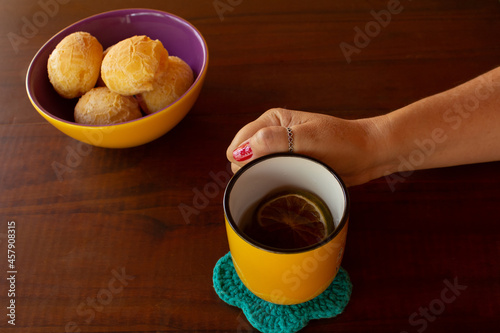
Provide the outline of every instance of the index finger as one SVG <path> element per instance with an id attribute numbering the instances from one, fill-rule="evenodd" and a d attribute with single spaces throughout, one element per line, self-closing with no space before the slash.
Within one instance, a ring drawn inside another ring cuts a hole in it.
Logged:
<path id="1" fill-rule="evenodd" d="M 270 109 L 264 113 L 257 119 L 249 123 L 240 129 L 235 136 L 227 149 L 226 154 L 229 161 L 235 162 L 234 158 L 232 153 L 237 147 L 250 138 L 261 129 L 266 127 L 275 126 L 283 126 L 283 118 L 280 114 L 280 109 Z"/>

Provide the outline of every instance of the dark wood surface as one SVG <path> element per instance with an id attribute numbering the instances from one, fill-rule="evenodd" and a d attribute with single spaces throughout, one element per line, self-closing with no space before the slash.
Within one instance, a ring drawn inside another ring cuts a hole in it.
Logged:
<path id="1" fill-rule="evenodd" d="M 222 202 L 223 187 L 229 176 L 225 150 L 237 130 L 272 106 L 326 113 L 350 119 L 382 114 L 461 83 L 500 65 L 500 2 L 495 0 L 483 1 L 400 1 L 401 12 L 395 15 L 347 62 L 339 45 L 344 42 L 354 46 L 355 30 L 374 20 L 371 12 L 385 10 L 392 1 L 211 1 L 99 1 L 11 0 L 1 2 L 0 87 L 0 332 L 163 332 L 168 331 L 253 332 L 240 309 L 224 304 L 213 291 L 212 272 L 216 261 L 228 251 L 223 219 Z M 312 321 L 303 332 L 495 332 L 500 326 L 500 163 L 483 164 L 415 172 L 391 189 L 384 178 L 351 189 L 351 220 L 343 266 L 350 274 L 354 287 L 350 304 L 338 318 Z M 190 20 L 203 34 L 209 46 L 210 64 L 205 86 L 194 108 L 178 126 L 154 142 L 136 148 L 112 150 L 83 145 L 58 131 L 35 112 L 26 95 L 24 80 L 29 61 L 46 40 L 63 28 L 80 19 L 107 10 L 140 6 L 168 11 Z M 7 246 L 9 221 L 16 222 L 16 326 L 8 324 Z M 14 47 L 7 36 L 22 35 L 23 25 L 43 10 L 41 3 L 57 3 L 57 9 L 25 42 Z M 58 175 L 53 168 L 56 164 L 67 165 L 66 172 Z M 184 217 L 179 207 L 190 207 L 197 212 Z M 225 12 L 219 14 L 215 4 L 226 4 Z M 460 286 L 450 295 L 449 284 Z M 203 200 L 198 193 L 210 193 Z"/>

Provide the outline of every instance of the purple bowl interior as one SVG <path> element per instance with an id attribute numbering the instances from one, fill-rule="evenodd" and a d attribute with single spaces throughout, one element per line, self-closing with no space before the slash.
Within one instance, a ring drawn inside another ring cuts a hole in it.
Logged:
<path id="1" fill-rule="evenodd" d="M 54 90 L 48 78 L 47 67 L 48 57 L 55 47 L 65 36 L 78 31 L 86 31 L 98 39 L 104 49 L 122 40 L 135 35 L 145 35 L 151 38 L 160 40 L 170 55 L 178 56 L 190 65 L 194 73 L 195 81 L 199 79 L 200 74 L 206 65 L 208 53 L 204 40 L 197 30 L 189 23 L 174 15 L 160 11 L 145 9 L 125 9 L 100 14 L 84 19 L 61 31 L 47 42 L 36 54 L 28 70 L 27 77 L 27 89 L 34 103 L 48 114 L 67 122 L 74 122 L 73 109 L 78 99 L 67 100 L 61 97 Z"/>

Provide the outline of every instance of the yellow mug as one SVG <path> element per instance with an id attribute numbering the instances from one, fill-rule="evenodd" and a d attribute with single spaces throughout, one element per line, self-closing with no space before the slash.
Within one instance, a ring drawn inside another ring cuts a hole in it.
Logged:
<path id="1" fill-rule="evenodd" d="M 308 301 L 321 294 L 333 281 L 340 267 L 346 241 L 349 213 L 349 199 L 347 190 L 341 178 L 329 167 L 320 161 L 304 155 L 284 153 L 263 156 L 250 162 L 241 168 L 231 179 L 226 188 L 223 201 L 228 241 L 234 267 L 243 284 L 255 295 L 268 302 L 284 305 L 298 304 Z M 274 190 L 285 187 L 294 187 L 311 192 L 323 200 L 333 216 L 335 227 L 322 242 L 300 249 L 278 249 L 258 243 L 244 233 L 241 226 L 242 217 L 247 210 L 252 208 L 266 195 Z"/>

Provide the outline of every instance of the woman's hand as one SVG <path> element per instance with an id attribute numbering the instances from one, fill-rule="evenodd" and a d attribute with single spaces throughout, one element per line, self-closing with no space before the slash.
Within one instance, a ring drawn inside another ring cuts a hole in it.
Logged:
<path id="1" fill-rule="evenodd" d="M 353 120 L 346 120 L 323 114 L 295 111 L 277 108 L 268 110 L 257 119 L 243 127 L 236 135 L 227 150 L 227 157 L 232 164 L 232 172 L 237 172 L 241 166 L 256 158 L 273 153 L 289 151 L 287 127 L 292 128 L 294 152 L 310 156 L 324 162 L 335 170 L 348 186 L 357 185 L 379 177 L 384 173 L 382 164 L 385 146 L 383 135 L 379 132 L 376 123 L 376 118 Z"/>

